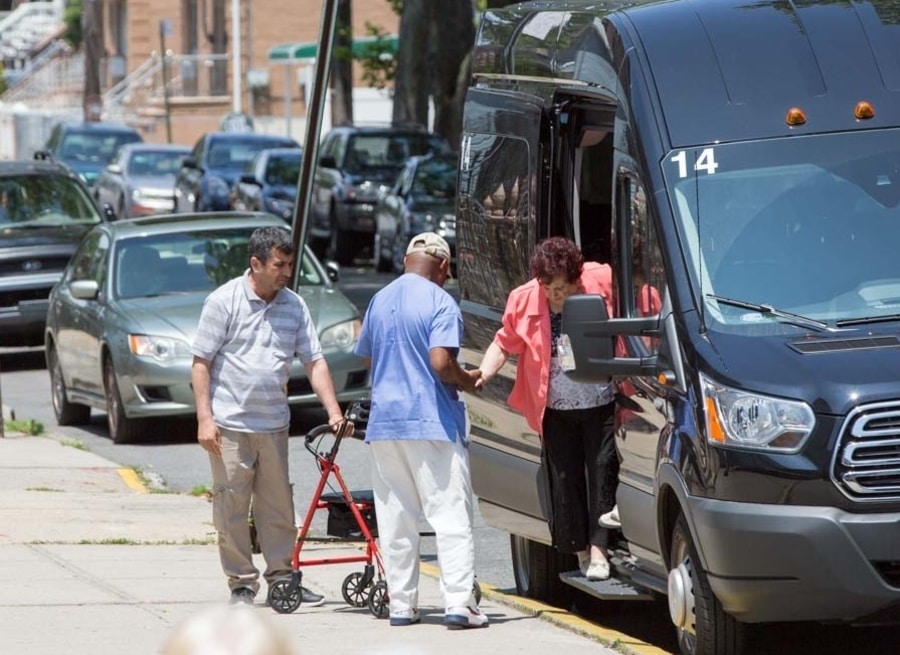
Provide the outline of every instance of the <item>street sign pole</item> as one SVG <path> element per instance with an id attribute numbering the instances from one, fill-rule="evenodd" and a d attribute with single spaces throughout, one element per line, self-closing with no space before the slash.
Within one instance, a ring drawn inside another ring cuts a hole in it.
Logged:
<path id="1" fill-rule="evenodd" d="M 298 181 L 297 200 L 294 209 L 292 238 L 297 261 L 292 274 L 291 288 L 296 288 L 298 276 L 303 264 L 304 248 L 307 236 L 311 203 L 311 191 L 318 159 L 319 139 L 331 66 L 337 16 L 338 0 L 324 0 L 317 52 L 314 69 L 314 81 L 307 108 L 307 120 Z"/>

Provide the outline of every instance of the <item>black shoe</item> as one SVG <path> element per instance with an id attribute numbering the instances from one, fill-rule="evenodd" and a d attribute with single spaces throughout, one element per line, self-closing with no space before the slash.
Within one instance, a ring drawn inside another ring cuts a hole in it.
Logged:
<path id="1" fill-rule="evenodd" d="M 255 594 L 252 589 L 245 587 L 238 587 L 233 589 L 231 593 L 230 604 L 241 604 L 252 605 L 254 604 Z"/>
<path id="2" fill-rule="evenodd" d="M 324 596 L 315 593 L 305 587 L 301 587 L 302 596 L 301 597 L 301 606 L 316 607 L 323 605 L 325 601 Z"/>

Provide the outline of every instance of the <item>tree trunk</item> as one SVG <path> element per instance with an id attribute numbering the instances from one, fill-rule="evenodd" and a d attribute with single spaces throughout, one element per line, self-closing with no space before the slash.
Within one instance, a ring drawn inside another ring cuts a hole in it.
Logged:
<path id="1" fill-rule="evenodd" d="M 447 139 L 454 149 L 458 149 L 461 133 L 463 104 L 469 80 L 470 71 L 469 60 L 475 37 L 474 8 L 470 1 L 462 0 L 446 3 L 436 0 L 430 0 L 431 8 L 430 19 L 431 49 L 429 58 L 431 67 L 432 95 L 435 109 L 434 131 Z"/>
<path id="2" fill-rule="evenodd" d="M 339 0 L 337 12 L 334 48 L 334 53 L 342 53 L 347 56 L 334 56 L 332 60 L 331 81 L 332 94 L 331 115 L 332 125 L 350 124 L 354 122 L 352 95 L 353 78 L 352 73 L 352 59 L 349 55 L 352 48 L 353 33 L 352 28 L 352 11 L 351 0 Z"/>
<path id="3" fill-rule="evenodd" d="M 428 99 L 429 89 L 425 53 L 428 53 L 429 9 L 433 0 L 418 0 L 404 3 L 400 24 L 393 106 L 393 120 L 394 124 L 413 123 L 428 125 Z"/>

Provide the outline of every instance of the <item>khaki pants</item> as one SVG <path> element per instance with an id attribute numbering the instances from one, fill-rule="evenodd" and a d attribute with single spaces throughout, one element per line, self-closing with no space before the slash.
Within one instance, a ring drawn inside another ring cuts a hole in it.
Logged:
<path id="1" fill-rule="evenodd" d="M 288 469 L 288 430 L 272 433 L 246 433 L 220 428 L 222 443 L 222 457 L 210 456 L 213 479 L 213 518 L 218 537 L 220 560 L 230 588 L 247 587 L 256 593 L 259 589 L 259 571 L 252 562 L 251 543 L 248 516 L 252 498 L 255 525 L 261 550 L 267 566 L 264 577 L 268 584 L 291 574 L 293 550 L 297 534 L 294 518 L 293 498 Z"/>

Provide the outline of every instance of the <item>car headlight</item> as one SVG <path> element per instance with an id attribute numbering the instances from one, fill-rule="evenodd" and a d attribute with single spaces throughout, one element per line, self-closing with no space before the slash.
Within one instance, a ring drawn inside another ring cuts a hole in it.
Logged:
<path id="1" fill-rule="evenodd" d="M 719 445 L 779 452 L 796 452 L 802 447 L 815 426 L 815 416 L 810 406 L 804 402 L 768 396 L 731 388 L 713 381 L 705 376 L 701 376 L 706 425 L 707 439 L 711 442 Z"/>
<path id="2" fill-rule="evenodd" d="M 324 350 L 335 350 L 352 351 L 358 338 L 361 328 L 361 319 L 354 319 L 337 324 L 322 331 L 319 336 L 320 344 Z"/>
<path id="3" fill-rule="evenodd" d="M 192 354 L 189 345 L 182 340 L 166 337 L 148 335 L 130 334 L 128 340 L 130 349 L 133 354 L 140 357 L 149 357 L 161 362 L 168 362 L 176 359 L 191 358 Z"/>

